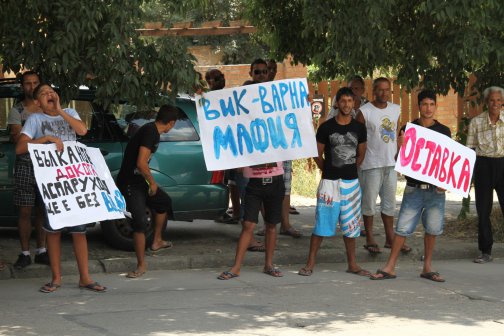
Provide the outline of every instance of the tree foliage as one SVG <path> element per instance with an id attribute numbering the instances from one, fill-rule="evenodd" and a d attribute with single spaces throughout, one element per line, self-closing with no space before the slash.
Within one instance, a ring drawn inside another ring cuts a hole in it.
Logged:
<path id="1" fill-rule="evenodd" d="M 464 92 L 470 74 L 475 74 L 478 80 L 476 87 L 480 88 L 490 85 L 502 85 L 504 76 L 504 7 L 501 0 L 363 0 L 359 1 L 341 0 L 250 0 L 248 4 L 248 16 L 264 35 L 266 41 L 279 59 L 291 54 L 296 62 L 315 65 L 320 76 L 326 79 L 346 77 L 356 73 L 370 77 L 376 70 L 393 72 L 398 82 L 412 88 L 420 85 L 445 93 L 452 87 L 460 93 Z"/>
<path id="2" fill-rule="evenodd" d="M 64 99 L 74 95 L 80 84 L 95 88 L 97 100 L 106 104 L 121 99 L 125 99 L 140 106 L 152 106 L 160 101 L 160 93 L 169 94 L 174 97 L 179 90 L 190 89 L 195 80 L 193 57 L 186 52 L 186 40 L 171 37 L 155 39 L 142 39 L 134 29 L 143 26 L 142 19 L 143 12 L 141 6 L 147 1 L 131 0 L 91 0 L 87 1 L 71 0 L 54 0 L 48 1 L 26 0 L 2 1 L 2 20 L 0 20 L 0 54 L 4 69 L 18 72 L 22 67 L 39 71 L 44 80 L 52 83 L 60 88 Z"/>

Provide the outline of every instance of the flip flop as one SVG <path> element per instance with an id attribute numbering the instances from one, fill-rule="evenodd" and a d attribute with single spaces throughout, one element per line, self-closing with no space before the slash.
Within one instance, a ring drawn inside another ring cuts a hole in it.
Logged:
<path id="1" fill-rule="evenodd" d="M 217 279 L 222 280 L 229 280 L 234 278 L 239 277 L 239 275 L 234 273 L 230 271 L 223 271 L 217 278 Z"/>
<path id="2" fill-rule="evenodd" d="M 126 278 L 130 278 L 131 279 L 142 277 L 146 272 L 147 271 L 143 271 L 135 270 L 136 271 L 131 271 L 127 273 Z"/>
<path id="3" fill-rule="evenodd" d="M 294 238 L 298 238 L 302 237 L 302 233 L 298 230 L 293 227 L 290 227 L 290 228 L 284 231 L 280 231 L 280 235 L 285 235 L 290 236 Z"/>
<path id="4" fill-rule="evenodd" d="M 395 279 L 396 277 L 397 276 L 386 272 L 379 269 L 378 269 L 376 273 L 378 275 L 383 275 L 380 277 L 378 277 L 372 274 L 371 276 L 370 274 L 370 279 L 373 280 L 380 280 Z"/>
<path id="5" fill-rule="evenodd" d="M 247 250 L 253 252 L 265 252 L 266 250 L 265 246 L 261 244 L 262 245 L 256 245 L 248 247 Z"/>
<path id="6" fill-rule="evenodd" d="M 291 206 L 289 209 L 289 214 L 298 215 L 300 214 L 299 210 L 298 212 L 296 208 Z"/>
<path id="7" fill-rule="evenodd" d="M 420 274 L 420 277 L 436 282 L 445 282 L 445 279 L 441 278 L 440 274 L 437 272 L 426 272 L 428 273 L 424 273 Z"/>
<path id="8" fill-rule="evenodd" d="M 46 284 L 39 289 L 40 292 L 45 293 L 50 293 L 54 292 L 61 287 L 61 286 L 62 285 L 51 282 Z"/>
<path id="9" fill-rule="evenodd" d="M 412 248 L 408 246 L 404 245 L 403 245 L 400 250 L 403 254 L 407 254 L 411 252 L 412 250 Z M 386 244 L 382 247 L 389 249 L 391 248 L 391 245 L 390 244 Z"/>
<path id="10" fill-rule="evenodd" d="M 369 271 L 362 269 L 361 269 L 354 271 L 350 270 L 346 270 L 346 273 L 354 274 L 355 275 L 364 276 L 368 277 L 372 275 L 371 274 Z"/>
<path id="11" fill-rule="evenodd" d="M 283 275 L 279 268 L 275 268 L 271 267 L 273 268 L 263 269 L 263 273 L 264 273 L 271 276 L 276 277 L 283 277 Z"/>
<path id="12" fill-rule="evenodd" d="M 371 244 L 367 245 L 363 245 L 364 248 L 371 254 L 377 254 L 382 252 L 379 248 L 377 244 Z"/>
<path id="13" fill-rule="evenodd" d="M 173 247 L 173 246 L 172 242 L 168 241 L 167 240 L 166 244 L 165 244 L 157 249 L 152 249 L 152 246 L 150 249 L 151 252 L 158 252 L 165 249 L 169 249 Z"/>
<path id="14" fill-rule="evenodd" d="M 305 267 L 301 268 L 298 272 L 298 275 L 305 276 L 311 276 L 313 274 L 313 270 Z"/>
<path id="15" fill-rule="evenodd" d="M 91 291 L 99 293 L 102 293 L 107 291 L 107 288 L 103 286 L 101 286 L 98 282 L 94 282 L 86 285 L 80 285 L 79 283 L 79 288 L 82 289 Z"/>

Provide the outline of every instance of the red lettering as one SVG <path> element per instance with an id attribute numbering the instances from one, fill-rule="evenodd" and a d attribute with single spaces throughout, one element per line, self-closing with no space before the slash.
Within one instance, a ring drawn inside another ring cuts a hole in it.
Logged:
<path id="1" fill-rule="evenodd" d="M 56 172 L 56 180 L 58 181 L 63 178 L 68 178 L 68 176 L 64 174 L 63 173 L 61 169 L 59 167 Z"/>
<path id="2" fill-rule="evenodd" d="M 432 141 L 428 140 L 426 143 L 425 148 L 428 149 L 428 154 L 422 174 L 425 175 L 430 164 L 431 156 L 434 151 L 436 147 L 436 143 Z"/>
<path id="3" fill-rule="evenodd" d="M 435 170 L 435 172 L 434 177 L 437 179 L 439 173 L 441 154 L 441 150 L 440 146 L 437 146 L 435 150 L 434 156 L 429 170 L 429 176 L 432 176 Z"/>
<path id="4" fill-rule="evenodd" d="M 445 165 L 447 160 L 449 156 L 449 150 L 446 148 L 444 148 L 443 155 L 440 172 L 439 179 L 440 182 L 444 182 L 447 176 L 446 168 Z"/>
<path id="5" fill-rule="evenodd" d="M 465 159 L 463 163 L 462 171 L 461 172 L 457 186 L 457 189 L 461 189 L 460 188 L 463 182 L 463 191 L 466 193 L 469 187 L 471 178 L 470 173 L 470 167 L 469 160 Z"/>
<path id="6" fill-rule="evenodd" d="M 449 184 L 451 179 L 453 183 L 452 184 L 454 188 L 456 187 L 455 174 L 453 169 L 456 164 L 460 159 L 461 158 L 460 155 L 457 155 L 455 159 L 454 161 L 454 159 L 455 153 L 452 153 L 451 156 L 450 164 L 448 173 L 448 177 L 446 183 Z"/>
<path id="7" fill-rule="evenodd" d="M 404 134 L 404 142 L 402 145 L 400 149 L 400 161 L 402 166 L 407 166 L 410 162 L 413 157 L 416 141 L 416 129 L 414 128 L 409 128 Z M 408 142 L 411 141 L 411 149 L 408 155 L 406 155 L 406 147 L 408 147 Z"/>
<path id="8" fill-rule="evenodd" d="M 81 164 L 77 164 L 79 165 L 74 165 L 72 166 L 73 168 L 74 173 L 75 171 L 75 176 L 78 177 L 82 176 L 80 175 L 86 175 L 79 169 L 81 168 Z"/>
<path id="9" fill-rule="evenodd" d="M 72 178 L 76 177 L 76 176 L 71 166 L 67 166 L 66 168 L 65 166 L 66 173 L 67 171 L 68 178 Z"/>
<path id="10" fill-rule="evenodd" d="M 421 164 L 417 163 L 418 158 L 421 151 L 425 143 L 425 139 L 423 138 L 419 138 L 415 146 L 415 152 L 412 163 L 411 168 L 413 171 L 417 171 L 421 169 Z"/>

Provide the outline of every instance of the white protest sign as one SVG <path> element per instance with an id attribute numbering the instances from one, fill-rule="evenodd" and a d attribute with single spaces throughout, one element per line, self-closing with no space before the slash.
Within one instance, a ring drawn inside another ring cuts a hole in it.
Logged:
<path id="1" fill-rule="evenodd" d="M 476 156 L 474 151 L 442 134 L 414 124 L 408 123 L 404 132 L 404 141 L 399 151 L 396 163 L 395 170 L 412 178 L 429 183 L 457 194 L 464 197 L 468 197 Z"/>
<path id="2" fill-rule="evenodd" d="M 66 141 L 62 152 L 58 152 L 55 144 L 28 144 L 28 148 L 33 165 L 37 184 L 47 211 L 50 226 L 54 229 L 58 229 L 105 220 L 123 218 L 126 205 L 124 198 L 116 186 L 103 157 L 99 149 L 86 146 L 74 141 Z"/>
<path id="3" fill-rule="evenodd" d="M 308 87 L 306 79 L 297 78 L 293 79 L 269 82 L 209 92 L 196 96 L 196 104 L 201 135 L 201 139 L 206 165 L 209 171 L 256 165 L 271 162 L 304 158 L 317 156 L 317 149 L 310 105 L 307 99 L 308 95 Z"/>

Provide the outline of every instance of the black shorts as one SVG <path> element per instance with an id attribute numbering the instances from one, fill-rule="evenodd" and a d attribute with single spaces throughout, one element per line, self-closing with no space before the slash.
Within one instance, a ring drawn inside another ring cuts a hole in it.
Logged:
<path id="1" fill-rule="evenodd" d="M 167 213 L 169 219 L 173 219 L 172 201 L 168 194 L 160 188 L 158 188 L 156 194 L 152 196 L 148 195 L 149 186 L 145 183 L 139 184 L 128 184 L 120 186 L 119 187 L 126 201 L 127 209 L 132 214 L 134 232 L 145 232 L 149 221 L 146 209 L 149 208 L 158 213 Z"/>
<path id="2" fill-rule="evenodd" d="M 282 215 L 282 205 L 285 193 L 285 186 L 283 178 L 283 174 L 269 178 L 250 178 L 246 188 L 244 206 L 244 221 L 258 223 L 258 217 L 262 206 L 264 206 L 265 213 L 264 218 L 265 222 L 269 224 L 277 224 L 281 221 Z"/>
<path id="3" fill-rule="evenodd" d="M 39 195 L 32 163 L 29 157 L 23 155 L 17 157 L 15 162 L 14 173 L 15 187 L 13 201 L 14 205 L 32 207 L 36 205 L 42 205 L 43 203 Z"/>

